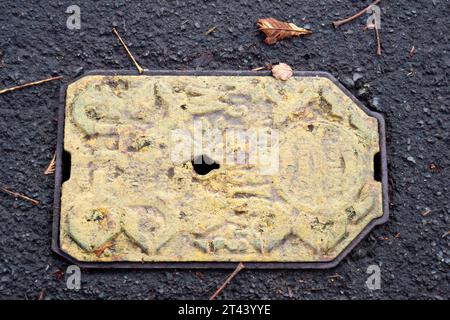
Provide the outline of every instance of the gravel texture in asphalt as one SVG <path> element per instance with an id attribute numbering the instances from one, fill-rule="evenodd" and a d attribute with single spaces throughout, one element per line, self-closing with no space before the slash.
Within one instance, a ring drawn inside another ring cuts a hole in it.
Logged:
<path id="1" fill-rule="evenodd" d="M 367 16 L 334 30 L 330 22 L 353 14 L 368 5 L 370 1 L 335 0 L 303 1 L 198 1 L 188 0 L 131 2 L 123 0 L 109 1 L 0 1 L 0 89 L 55 75 L 65 76 L 63 80 L 0 95 L 0 185 L 40 200 L 39 206 L 0 192 L 0 298 L 37 299 L 44 288 L 46 299 L 125 299 L 208 298 L 230 272 L 221 270 L 83 270 L 81 290 L 68 290 L 63 274 L 69 264 L 50 251 L 54 176 L 42 175 L 52 157 L 56 145 L 57 111 L 60 85 L 87 71 L 95 69 L 135 69 L 111 31 L 113 25 L 117 28 L 142 66 L 148 69 L 211 69 L 249 70 L 270 63 L 285 62 L 297 70 L 330 72 L 369 108 L 384 115 L 386 122 L 389 175 L 390 221 L 374 230 L 336 268 L 329 270 L 242 270 L 218 298 L 269 299 L 322 299 L 389 298 L 450 299 L 449 253 L 450 205 L 449 201 L 450 127 L 450 88 L 449 22 L 450 4 L 448 0 L 418 1 L 381 1 L 382 56 L 377 58 L 373 30 L 363 31 Z M 307 37 L 288 39 L 269 47 L 263 43 L 264 36 L 256 29 L 256 20 L 265 17 L 272 17 L 310 28 L 315 32 Z M 81 30 L 70 30 L 66 27 L 67 7 L 74 4 L 81 8 Z M 365 284 L 369 265 L 379 265 L 381 272 L 381 290 L 369 290 Z M 206 31 L 215 25 L 217 30 L 205 36 Z M 417 49 L 411 58 L 407 56 L 413 46 Z"/>

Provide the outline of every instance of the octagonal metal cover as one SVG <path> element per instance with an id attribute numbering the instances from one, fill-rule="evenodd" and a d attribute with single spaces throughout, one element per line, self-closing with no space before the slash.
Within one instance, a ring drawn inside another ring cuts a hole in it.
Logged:
<path id="1" fill-rule="evenodd" d="M 63 89 L 59 120 L 53 238 L 53 250 L 85 267 L 234 267 L 237 262 L 244 262 L 248 268 L 323 268 L 335 266 L 375 225 L 385 222 L 388 214 L 384 121 L 379 114 L 369 111 L 328 73 L 298 72 L 288 81 L 275 80 L 269 73 L 251 72 L 214 72 L 148 71 L 142 75 L 125 72 L 93 72 L 77 79 Z"/>

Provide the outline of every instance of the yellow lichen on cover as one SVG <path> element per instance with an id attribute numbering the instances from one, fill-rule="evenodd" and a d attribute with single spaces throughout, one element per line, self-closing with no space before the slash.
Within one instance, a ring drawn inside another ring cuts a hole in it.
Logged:
<path id="1" fill-rule="evenodd" d="M 60 247 L 78 261 L 254 261 L 317 262 L 334 259 L 374 219 L 383 215 L 381 184 L 374 180 L 374 155 L 379 151 L 378 124 L 376 119 L 367 115 L 329 79 L 320 77 L 294 77 L 285 82 L 262 76 L 85 76 L 67 88 L 64 142 L 64 148 L 71 156 L 71 177 L 62 185 L 60 236 Z M 252 147 L 248 139 L 240 144 L 226 135 L 229 129 L 259 133 L 261 129 L 278 133 L 278 141 L 269 143 L 279 151 L 275 163 L 237 163 L 217 156 L 216 151 L 228 147 L 235 152 L 249 156 Z M 195 123 L 202 125 L 202 132 L 218 132 L 221 139 L 199 151 L 195 150 L 174 160 L 174 153 L 180 145 L 176 132 L 195 136 Z M 204 176 L 196 172 L 191 161 L 203 155 L 212 159 L 220 166 Z"/>

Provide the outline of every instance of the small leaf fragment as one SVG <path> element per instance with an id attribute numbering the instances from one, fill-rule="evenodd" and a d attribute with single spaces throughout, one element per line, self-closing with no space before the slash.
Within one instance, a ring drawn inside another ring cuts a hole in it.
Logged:
<path id="1" fill-rule="evenodd" d="M 272 76 L 277 79 L 285 81 L 292 77 L 293 73 L 293 72 L 292 68 L 288 65 L 284 63 L 279 63 L 281 64 L 274 65 L 272 68 Z"/>
<path id="2" fill-rule="evenodd" d="M 259 19 L 257 23 L 258 29 L 262 31 L 266 36 L 264 42 L 269 45 L 274 44 L 280 40 L 291 37 L 304 35 L 312 33 L 310 29 L 301 28 L 292 23 L 283 22 L 273 18 L 262 18 L 264 19 Z"/>

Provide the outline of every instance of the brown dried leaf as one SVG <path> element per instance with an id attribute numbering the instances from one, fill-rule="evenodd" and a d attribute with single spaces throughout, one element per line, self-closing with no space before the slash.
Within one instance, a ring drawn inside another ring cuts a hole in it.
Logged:
<path id="1" fill-rule="evenodd" d="M 298 27 L 293 23 L 288 23 L 277 20 L 273 18 L 262 18 L 264 19 L 259 19 L 257 23 L 258 29 L 262 31 L 266 36 L 265 43 L 270 45 L 275 43 L 283 39 L 312 33 L 312 31 L 308 29 Z"/>
<path id="2" fill-rule="evenodd" d="M 285 81 L 292 77 L 293 73 L 293 72 L 292 68 L 288 65 L 284 63 L 279 63 L 281 64 L 274 65 L 272 68 L 272 74 L 274 78 Z"/>

